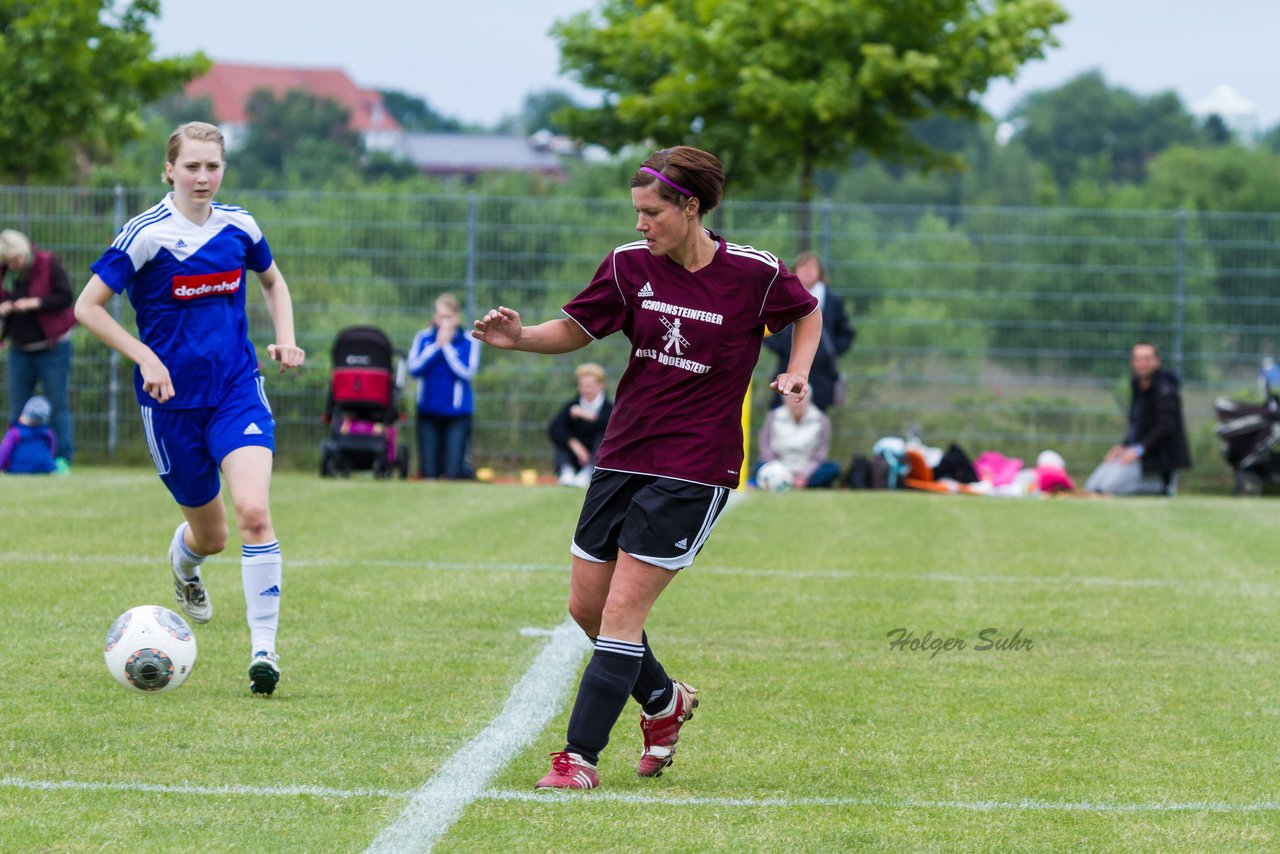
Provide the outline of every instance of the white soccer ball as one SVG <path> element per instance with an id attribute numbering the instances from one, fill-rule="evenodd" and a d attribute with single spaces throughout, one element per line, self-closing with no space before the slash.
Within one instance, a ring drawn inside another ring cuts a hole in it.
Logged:
<path id="1" fill-rule="evenodd" d="M 780 493 L 789 491 L 794 485 L 794 477 L 790 469 L 783 463 L 777 460 L 764 463 L 758 471 L 756 477 L 757 485 L 766 492 Z"/>
<path id="2" fill-rule="evenodd" d="M 107 634 L 104 651 L 107 667 L 114 678 L 124 687 L 146 693 L 161 693 L 175 689 L 185 682 L 194 666 L 197 654 L 196 639 L 187 622 L 178 614 L 162 606 L 145 605 L 129 609 L 114 621 Z"/>

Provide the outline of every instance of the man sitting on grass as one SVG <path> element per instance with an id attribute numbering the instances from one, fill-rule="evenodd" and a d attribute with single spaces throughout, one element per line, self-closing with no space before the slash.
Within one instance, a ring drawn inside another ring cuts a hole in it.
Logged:
<path id="1" fill-rule="evenodd" d="M 1085 485 L 1085 491 L 1117 495 L 1172 495 L 1176 488 L 1177 470 L 1191 467 L 1191 462 L 1183 416 L 1179 379 L 1172 373 L 1160 368 L 1160 360 L 1156 345 L 1143 341 L 1133 345 L 1131 354 L 1132 378 L 1128 430 L 1122 443 L 1111 448 L 1105 459 L 1090 476 Z"/>

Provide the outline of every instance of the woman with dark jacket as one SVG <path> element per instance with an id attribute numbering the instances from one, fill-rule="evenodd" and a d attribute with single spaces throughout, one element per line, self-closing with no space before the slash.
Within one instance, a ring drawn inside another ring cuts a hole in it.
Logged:
<path id="1" fill-rule="evenodd" d="M 554 448 L 554 464 L 561 485 L 587 487 L 590 482 L 596 450 L 603 438 L 612 409 L 605 387 L 605 371 L 599 364 L 589 362 L 578 366 L 575 372 L 579 395 L 565 403 L 549 425 L 548 434 Z"/>
<path id="2" fill-rule="evenodd" d="M 9 425 L 16 424 L 26 402 L 35 394 L 37 385 L 52 407 L 50 424 L 57 438 L 58 469 L 65 472 L 73 456 L 72 420 L 69 403 L 69 383 L 72 357 L 71 330 L 76 324 L 73 295 L 66 272 L 58 258 L 50 252 L 37 250 L 25 234 L 5 229 L 0 235 L 0 339 L 8 343 Z"/>
<path id="3" fill-rule="evenodd" d="M 804 252 L 797 256 L 792 272 L 818 300 L 823 320 L 823 330 L 818 350 L 814 357 L 809 379 L 812 391 L 812 403 L 824 412 L 844 403 L 844 381 L 840 374 L 838 360 L 853 344 L 856 333 L 842 299 L 825 281 L 826 277 L 819 255 L 812 252 Z M 785 369 L 791 349 L 791 326 L 776 335 L 767 337 L 763 346 L 778 355 L 777 374 Z M 777 407 L 783 398 L 775 397 L 770 406 Z"/>

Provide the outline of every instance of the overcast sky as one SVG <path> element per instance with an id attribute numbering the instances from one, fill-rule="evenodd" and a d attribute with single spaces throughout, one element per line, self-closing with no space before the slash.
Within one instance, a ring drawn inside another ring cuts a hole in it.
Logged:
<path id="1" fill-rule="evenodd" d="M 555 21 L 596 6 L 594 0 L 474 0 L 470 2 L 415 0 L 221 0 L 214 4 L 181 0 L 163 0 L 155 34 L 159 56 L 203 50 L 217 61 L 342 68 L 362 87 L 395 89 L 424 98 L 437 112 L 472 123 L 490 124 L 519 110 L 527 92 L 563 88 L 585 101 L 588 97 L 559 74 L 558 50 L 547 32 Z M 1099 68 L 1109 82 L 1145 95 L 1173 89 L 1189 108 L 1220 84 L 1229 84 L 1258 106 L 1263 129 L 1280 123 L 1280 0 L 1060 0 L 1073 18 L 1056 31 L 1062 46 L 1051 50 L 1045 60 L 1025 66 L 1015 83 L 996 83 L 984 100 L 990 112 L 1001 118 L 1026 92 L 1058 86 L 1085 70 Z"/>

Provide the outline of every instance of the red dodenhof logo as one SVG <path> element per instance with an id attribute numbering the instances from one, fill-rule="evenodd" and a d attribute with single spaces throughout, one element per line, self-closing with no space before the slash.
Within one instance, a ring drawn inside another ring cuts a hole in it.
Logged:
<path id="1" fill-rule="evenodd" d="M 187 300 L 211 296 L 230 296 L 238 292 L 242 281 L 243 268 L 237 270 L 189 276 L 174 276 L 172 282 L 172 294 L 176 299 Z"/>

